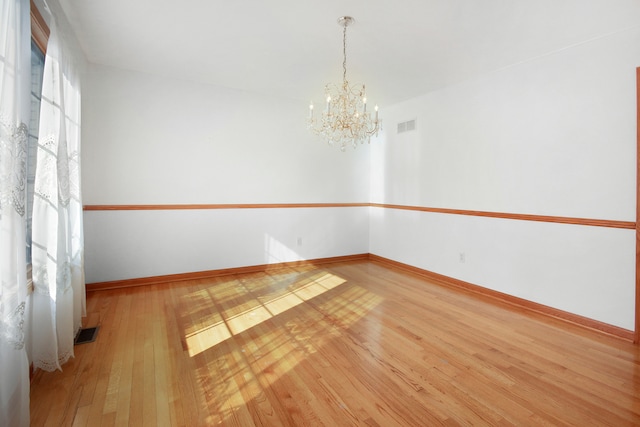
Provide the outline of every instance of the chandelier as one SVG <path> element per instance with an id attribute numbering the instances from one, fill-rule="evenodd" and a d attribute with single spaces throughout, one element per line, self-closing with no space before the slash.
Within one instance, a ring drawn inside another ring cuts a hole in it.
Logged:
<path id="1" fill-rule="evenodd" d="M 358 143 L 370 142 L 371 135 L 377 135 L 381 127 L 382 120 L 378 118 L 378 106 L 373 107 L 375 112 L 374 118 L 367 110 L 367 100 L 364 84 L 350 86 L 346 78 L 346 33 L 347 27 L 354 22 L 354 18 L 347 16 L 338 18 L 338 24 L 343 27 L 343 81 L 341 86 L 329 83 L 325 87 L 326 106 L 318 121 L 314 116 L 314 106 L 312 102 L 309 107 L 308 127 L 316 134 L 324 137 L 330 145 L 338 145 L 343 152 L 350 143 L 355 149 Z"/>

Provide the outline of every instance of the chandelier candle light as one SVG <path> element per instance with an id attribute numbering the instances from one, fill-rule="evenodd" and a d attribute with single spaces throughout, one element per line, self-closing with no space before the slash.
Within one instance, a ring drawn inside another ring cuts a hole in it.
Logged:
<path id="1" fill-rule="evenodd" d="M 369 144 L 371 136 L 378 135 L 382 121 L 378 116 L 378 106 L 374 106 L 375 118 L 367 110 L 367 100 L 364 84 L 350 86 L 346 78 L 346 33 L 347 27 L 354 22 L 354 18 L 347 16 L 338 18 L 338 24 L 343 27 L 343 82 L 341 87 L 330 83 L 325 86 L 326 107 L 322 114 L 321 119 L 317 122 L 314 116 L 314 104 L 310 103 L 309 110 L 308 127 L 316 134 L 325 137 L 330 145 L 338 144 L 342 152 L 344 151 L 349 143 L 356 149 L 358 142 L 362 143 L 366 140 Z"/>

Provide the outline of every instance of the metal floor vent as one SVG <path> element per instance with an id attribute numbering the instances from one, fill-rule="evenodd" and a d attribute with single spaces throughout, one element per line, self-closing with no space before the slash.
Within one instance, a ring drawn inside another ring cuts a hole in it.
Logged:
<path id="1" fill-rule="evenodd" d="M 97 325 L 96 327 L 86 328 L 80 330 L 76 336 L 74 343 L 75 345 L 94 342 L 97 336 L 98 331 L 99 327 Z"/>

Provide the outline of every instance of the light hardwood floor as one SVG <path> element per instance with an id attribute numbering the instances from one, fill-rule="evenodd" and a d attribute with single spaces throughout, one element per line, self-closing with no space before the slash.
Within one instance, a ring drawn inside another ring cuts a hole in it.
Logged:
<path id="1" fill-rule="evenodd" d="M 88 293 L 86 326 L 100 325 L 97 342 L 76 346 L 76 356 L 58 373 L 37 372 L 32 380 L 31 403 L 32 425 L 229 426 L 367 425 L 372 426 L 508 426 L 640 426 L 640 347 L 622 340 L 522 311 L 460 291 L 432 284 L 419 277 L 364 260 L 314 267 L 309 266 L 203 280 Z"/>

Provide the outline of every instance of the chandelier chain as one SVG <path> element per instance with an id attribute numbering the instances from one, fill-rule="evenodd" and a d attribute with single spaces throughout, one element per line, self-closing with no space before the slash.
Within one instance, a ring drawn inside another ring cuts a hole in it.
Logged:
<path id="1" fill-rule="evenodd" d="M 343 82 L 346 82 L 346 62 L 347 58 L 346 49 L 346 37 L 347 25 L 345 24 L 343 28 Z"/>

